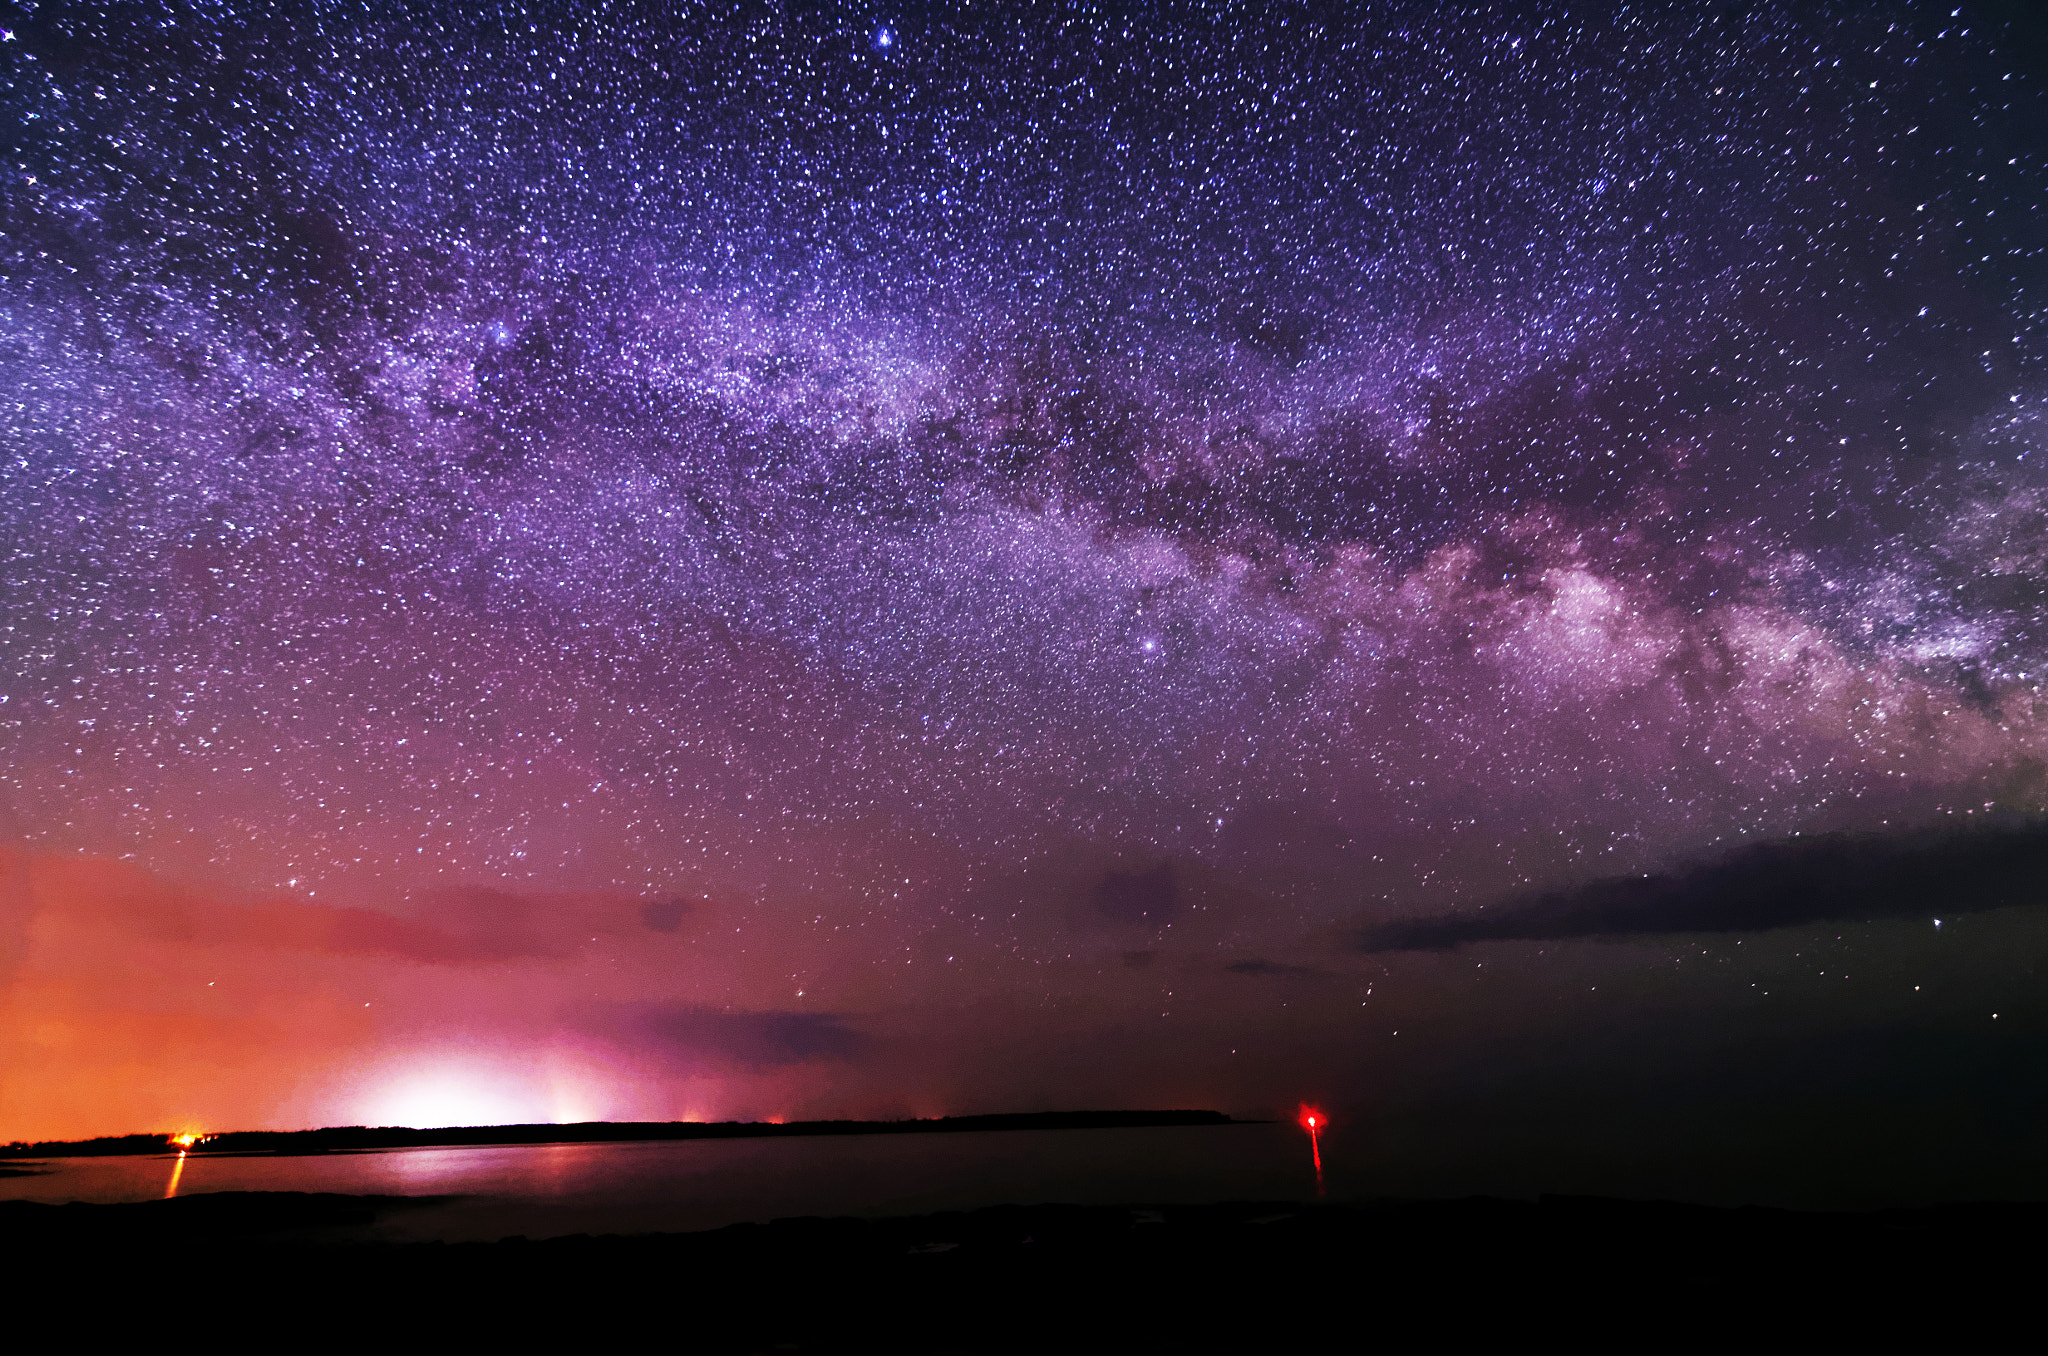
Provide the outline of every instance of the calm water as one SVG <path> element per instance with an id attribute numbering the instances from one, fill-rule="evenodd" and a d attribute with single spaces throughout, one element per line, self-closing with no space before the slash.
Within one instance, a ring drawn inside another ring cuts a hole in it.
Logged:
<path id="1" fill-rule="evenodd" d="M 1229 1199 L 1311 1199 L 1316 1189 L 1304 1136 L 1291 1124 L 1211 1127 L 989 1132 L 739 1140 L 413 1149 L 301 1157 L 188 1157 L 142 1157 L 47 1159 L 40 1175 L 0 1179 L 0 1197 L 48 1201 L 126 1202 L 162 1198 L 175 1186 L 177 1194 L 250 1189 L 454 1198 L 390 1215 L 371 1231 L 384 1238 L 496 1239 L 507 1235 L 709 1229 L 736 1222 L 805 1215 L 900 1215 L 1010 1203 L 1202 1202 Z"/>

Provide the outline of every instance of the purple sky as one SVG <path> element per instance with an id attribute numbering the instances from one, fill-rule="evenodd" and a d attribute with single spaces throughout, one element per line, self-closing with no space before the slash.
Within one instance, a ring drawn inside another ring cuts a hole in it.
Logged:
<path id="1" fill-rule="evenodd" d="M 1768 1126 L 1820 1079 L 1826 1106 L 2000 1107 L 2039 1045 L 2040 918 L 1971 898 L 1788 910 L 1701 932 L 1657 908 L 1596 938 L 1514 934 L 1421 953 L 1372 950 L 1374 931 L 1718 860 L 1752 842 L 2033 815 L 2047 807 L 2048 495 L 2042 38 L 2017 9 L 1940 6 L 1421 6 L 821 8 L 261 6 L 21 12 L 0 45 L 14 146 L 0 171 L 0 531 L 0 1137 L 347 1122 L 895 1114 L 1173 1103 L 1272 1115 L 1308 1096 L 1429 1139 L 1534 1106 L 1627 1106 L 1671 1126 L 1704 1099 Z"/>

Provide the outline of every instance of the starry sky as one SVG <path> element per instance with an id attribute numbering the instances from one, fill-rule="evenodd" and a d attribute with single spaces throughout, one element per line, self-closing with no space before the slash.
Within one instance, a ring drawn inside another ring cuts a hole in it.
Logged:
<path id="1" fill-rule="evenodd" d="M 2048 921 L 2026 890 L 2048 794 L 2048 41 L 2020 4 L 1000 5 L 223 3 L 12 5 L 0 31 L 0 913 L 0 1138 L 337 1123 L 912 1114 L 1170 1103 L 1269 1115 L 1316 1096 L 1403 1182 L 1790 1181 L 1817 1163 L 1910 1166 L 1927 1190 L 2000 1190 L 2041 1175 Z"/>

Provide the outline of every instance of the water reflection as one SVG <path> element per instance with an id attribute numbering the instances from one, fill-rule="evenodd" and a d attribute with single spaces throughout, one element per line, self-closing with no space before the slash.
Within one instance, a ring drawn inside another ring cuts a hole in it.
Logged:
<path id="1" fill-rule="evenodd" d="M 1040 1131 L 408 1149 L 291 1157 L 179 1154 L 165 1187 L 160 1157 L 54 1159 L 39 1176 L 0 1179 L 0 1199 L 134 1201 L 177 1195 L 193 1158 L 208 1159 L 197 1178 L 203 1191 L 286 1191 L 439 1198 L 435 1205 L 392 1215 L 380 1228 L 383 1237 L 496 1238 L 501 1236 L 705 1229 L 741 1221 L 804 1215 L 893 1215 L 965 1209 L 1006 1202 L 1163 1203 L 1245 1199 L 1313 1199 L 1317 1185 L 1289 1126 L 1242 1126 Z"/>

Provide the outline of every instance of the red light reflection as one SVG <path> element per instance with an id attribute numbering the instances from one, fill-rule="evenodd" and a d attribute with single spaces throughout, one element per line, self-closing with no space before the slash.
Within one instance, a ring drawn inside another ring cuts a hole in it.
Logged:
<path id="1" fill-rule="evenodd" d="M 1320 1130 L 1328 1126 L 1328 1118 L 1320 1109 L 1304 1103 L 1300 1108 L 1298 1121 L 1310 1134 L 1318 1195 L 1324 1195 L 1325 1189 L 1319 1143 Z"/>

